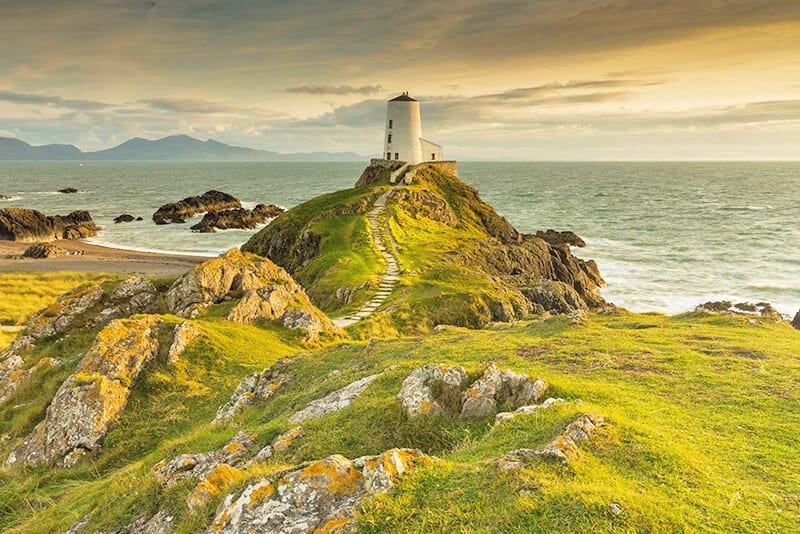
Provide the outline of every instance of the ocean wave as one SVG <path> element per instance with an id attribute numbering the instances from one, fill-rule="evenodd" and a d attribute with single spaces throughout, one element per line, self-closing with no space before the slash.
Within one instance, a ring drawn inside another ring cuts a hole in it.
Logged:
<path id="1" fill-rule="evenodd" d="M 774 209 L 772 206 L 768 205 L 766 206 L 728 206 L 720 208 L 721 211 L 765 211 Z"/>

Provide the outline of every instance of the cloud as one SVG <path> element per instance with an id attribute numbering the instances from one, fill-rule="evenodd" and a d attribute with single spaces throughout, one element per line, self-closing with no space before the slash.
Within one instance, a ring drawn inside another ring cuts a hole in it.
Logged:
<path id="1" fill-rule="evenodd" d="M 218 114 L 233 113 L 240 110 L 237 108 L 212 102 L 202 100 L 190 99 L 178 99 L 157 98 L 141 100 L 138 102 L 146 105 L 153 109 L 178 113 Z"/>
<path id="2" fill-rule="evenodd" d="M 361 86 L 341 85 L 305 85 L 307 86 L 292 87 L 285 90 L 290 93 L 316 95 L 371 95 L 383 91 L 382 85 L 365 85 Z"/>
<path id="3" fill-rule="evenodd" d="M 0 91 L 0 101 L 22 105 L 44 105 L 76 110 L 98 110 L 112 107 L 111 104 L 96 101 L 79 99 L 70 99 L 57 96 L 52 96 L 28 93 L 22 93 L 7 91 Z"/>

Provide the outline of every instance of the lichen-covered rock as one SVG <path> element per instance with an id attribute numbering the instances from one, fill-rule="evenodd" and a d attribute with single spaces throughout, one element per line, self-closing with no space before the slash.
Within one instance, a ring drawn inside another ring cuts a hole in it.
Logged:
<path id="1" fill-rule="evenodd" d="M 229 534 L 268 532 L 275 534 L 286 534 L 346 532 L 355 527 L 355 508 L 363 499 L 390 490 L 401 475 L 427 457 L 419 450 L 391 449 L 378 456 L 363 457 L 355 460 L 350 460 L 340 455 L 334 455 L 283 475 L 276 480 L 263 479 L 246 487 L 239 496 L 229 495 L 222 504 L 213 523 L 207 531 Z"/>
<path id="2" fill-rule="evenodd" d="M 506 420 L 511 419 L 519 415 L 535 413 L 540 410 L 549 408 L 554 405 L 567 403 L 563 398 L 554 398 L 550 397 L 541 404 L 535 405 L 528 405 L 522 406 L 511 412 L 501 412 L 496 414 L 495 419 L 495 425 Z"/>
<path id="3" fill-rule="evenodd" d="M 175 363 L 184 353 L 189 344 L 202 335 L 203 331 L 200 327 L 188 321 L 184 321 L 175 327 L 173 337 L 173 341 L 167 352 L 167 358 L 169 363 Z"/>
<path id="4" fill-rule="evenodd" d="M 175 520 L 174 516 L 165 510 L 161 510 L 150 517 L 146 514 L 141 513 L 136 516 L 131 524 L 124 528 L 122 532 L 126 534 L 166 534 L 175 530 Z"/>
<path id="5" fill-rule="evenodd" d="M 495 413 L 499 405 L 510 404 L 514 406 L 526 405 L 539 400 L 547 387 L 547 383 L 540 379 L 533 379 L 524 374 L 517 374 L 510 370 L 499 370 L 494 363 L 489 362 L 482 376 L 465 391 L 462 398 L 461 418 L 477 418 L 489 416 Z"/>
<path id="6" fill-rule="evenodd" d="M 154 465 L 151 470 L 161 485 L 167 487 L 179 481 L 189 478 L 200 480 L 204 479 L 214 468 L 222 464 L 234 466 L 249 453 L 257 437 L 256 434 L 240 431 L 229 443 L 219 450 L 204 453 L 182 454 L 169 461 L 163 460 Z"/>
<path id="7" fill-rule="evenodd" d="M 516 449 L 493 461 L 499 466 L 504 463 L 507 469 L 510 463 L 522 464 L 527 458 L 536 457 L 553 460 L 567 464 L 577 456 L 578 450 L 577 443 L 588 441 L 598 428 L 605 424 L 604 418 L 599 414 L 594 412 L 582 415 L 566 427 L 563 432 L 543 447 L 535 449 Z"/>
<path id="8" fill-rule="evenodd" d="M 252 459 L 247 462 L 248 465 L 264 462 L 275 454 L 285 451 L 292 447 L 297 440 L 304 435 L 304 431 L 302 427 L 297 426 L 277 436 L 271 443 L 260 450 Z"/>
<path id="9" fill-rule="evenodd" d="M 192 510 L 197 510 L 209 503 L 211 499 L 221 494 L 229 487 L 243 477 L 243 473 L 239 469 L 223 463 L 216 466 L 204 477 L 192 491 L 187 498 L 187 505 Z"/>
<path id="10" fill-rule="evenodd" d="M 286 370 L 292 359 L 282 359 L 269 368 L 259 372 L 248 375 L 240 382 L 233 394 L 230 401 L 219 408 L 212 424 L 222 424 L 228 422 L 245 409 L 256 402 L 269 399 L 278 389 L 291 380 Z"/>
<path id="11" fill-rule="evenodd" d="M 196 315 L 200 310 L 229 298 L 231 292 L 241 292 L 241 298 L 230 311 L 227 318 L 232 321 L 246 323 L 259 319 L 279 320 L 287 328 L 304 330 L 308 340 L 316 340 L 322 332 L 344 337 L 343 331 L 333 324 L 327 316 L 313 305 L 303 289 L 287 272 L 270 261 L 234 248 L 218 258 L 204 262 L 177 280 L 166 294 L 166 301 L 171 310 L 180 316 L 189 317 Z"/>
<path id="12" fill-rule="evenodd" d="M 108 295 L 107 301 L 103 301 L 104 307 L 92 321 L 95 326 L 105 324 L 113 319 L 131 316 L 137 314 L 155 313 L 159 294 L 153 283 L 136 275 L 123 281 Z"/>
<path id="13" fill-rule="evenodd" d="M 29 349 L 39 340 L 54 337 L 62 334 L 75 323 L 80 317 L 103 299 L 105 292 L 98 284 L 92 284 L 72 291 L 58 297 L 54 303 L 36 313 L 29 319 L 26 329 L 19 335 L 10 346 L 0 353 L 0 358 L 8 357 L 23 350 Z"/>
<path id="14" fill-rule="evenodd" d="M 533 379 L 524 374 L 518 374 L 510 370 L 500 370 L 491 361 L 486 367 L 482 375 L 470 385 L 467 372 L 463 367 L 443 364 L 425 366 L 412 372 L 404 381 L 397 398 L 404 412 L 410 417 L 422 415 L 437 415 L 448 413 L 465 418 L 479 418 L 494 414 L 500 405 L 522 406 L 537 401 L 547 388 L 547 383 L 540 379 Z"/>
<path id="15" fill-rule="evenodd" d="M 312 419 L 316 419 L 347 407 L 367 389 L 367 387 L 381 374 L 374 374 L 358 380 L 317 400 L 313 401 L 305 408 L 295 413 L 289 418 L 289 422 L 295 424 L 301 423 Z"/>
<path id="16" fill-rule="evenodd" d="M 15 355 L 5 360 L 0 362 L 0 405 L 8 398 L 32 375 L 41 369 L 60 365 L 60 361 L 56 359 L 48 357 L 41 358 L 34 366 L 28 369 L 24 369 L 24 360 L 20 357 Z"/>
<path id="17" fill-rule="evenodd" d="M 86 453 L 99 448 L 105 435 L 127 403 L 130 392 L 144 366 L 159 353 L 158 331 L 161 322 L 157 317 L 149 316 L 133 320 L 112 322 L 98 334 L 92 346 L 75 371 L 59 388 L 47 410 L 45 419 L 37 425 L 30 435 L 13 449 L 7 460 L 8 465 L 38 465 L 57 459 L 64 466 L 71 466 Z"/>
<path id="18" fill-rule="evenodd" d="M 421 415 L 437 415 L 442 414 L 456 406 L 460 410 L 461 397 L 468 378 L 467 372 L 463 367 L 455 365 L 435 364 L 414 370 L 403 382 L 400 393 L 396 396 L 403 410 L 409 417 L 415 417 Z"/>

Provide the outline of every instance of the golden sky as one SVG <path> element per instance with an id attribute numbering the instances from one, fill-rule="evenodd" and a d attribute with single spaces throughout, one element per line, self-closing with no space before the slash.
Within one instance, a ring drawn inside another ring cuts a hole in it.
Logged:
<path id="1" fill-rule="evenodd" d="M 424 136 L 444 145 L 447 156 L 462 159 L 588 160 L 667 159 L 800 159 L 800 3 L 796 0 L 480 0 L 421 2 L 359 0 L 246 2 L 237 0 L 73 1 L 0 0 L 0 134 L 34 143 L 72 143 L 85 150 L 105 148 L 135 136 L 153 138 L 179 133 L 245 146 L 281 151 L 354 151 L 368 156 L 380 152 L 386 100 L 406 90 L 422 101 Z"/>

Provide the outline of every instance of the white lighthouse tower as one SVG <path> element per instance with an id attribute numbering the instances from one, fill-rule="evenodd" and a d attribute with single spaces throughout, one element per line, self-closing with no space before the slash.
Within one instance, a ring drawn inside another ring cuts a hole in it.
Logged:
<path id="1" fill-rule="evenodd" d="M 405 92 L 399 96 L 388 101 L 384 142 L 384 155 L 386 160 L 402 161 L 412 165 L 430 161 L 443 161 L 443 150 L 441 146 L 426 140 L 422 138 L 420 108 L 419 102 Z"/>

